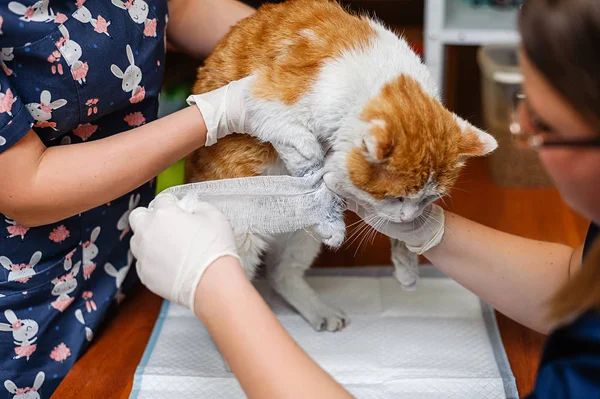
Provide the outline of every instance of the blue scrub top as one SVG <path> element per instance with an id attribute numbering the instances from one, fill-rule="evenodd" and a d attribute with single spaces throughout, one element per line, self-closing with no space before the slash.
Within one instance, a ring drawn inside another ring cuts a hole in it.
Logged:
<path id="1" fill-rule="evenodd" d="M 570 324 L 553 332 L 547 340 L 542 357 L 534 390 L 527 398 L 531 399 L 546 398 L 592 399 L 600 398 L 600 312 L 588 312 L 580 317 Z M 589 251 L 594 240 L 599 236 L 599 225 L 592 224 L 589 229 L 584 248 L 584 258 Z"/>

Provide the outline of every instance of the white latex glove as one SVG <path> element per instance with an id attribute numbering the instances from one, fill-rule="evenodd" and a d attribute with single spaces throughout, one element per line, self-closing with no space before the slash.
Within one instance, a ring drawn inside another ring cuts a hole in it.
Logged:
<path id="1" fill-rule="evenodd" d="M 218 89 L 202 94 L 189 96 L 186 100 L 189 106 L 195 104 L 199 109 L 203 116 L 207 129 L 206 146 L 210 146 L 214 144 L 220 139 L 232 133 L 248 133 L 246 119 L 246 101 L 250 88 L 250 84 L 252 77 L 247 77 L 240 80 L 234 81 Z"/>
<path id="2" fill-rule="evenodd" d="M 208 203 L 198 203 L 193 209 L 183 210 L 176 197 L 170 194 L 161 194 L 146 208 L 140 207 L 132 211 L 129 217 L 130 224 L 134 234 L 131 240 L 131 250 L 137 261 L 136 267 L 141 281 L 154 293 L 173 302 L 187 307 L 194 312 L 194 298 L 199 282 L 207 268 L 217 259 L 224 256 L 232 256 L 239 259 L 231 227 L 225 215 Z"/>
<path id="3" fill-rule="evenodd" d="M 443 238 L 445 217 L 443 209 L 435 204 L 431 204 L 424 209 L 422 216 L 411 222 L 395 223 L 392 222 L 374 225 L 368 222 L 373 219 L 373 223 L 377 220 L 363 207 L 353 200 L 347 200 L 347 209 L 355 213 L 369 225 L 381 233 L 387 236 L 404 242 L 409 250 L 420 255 L 439 244 Z"/>

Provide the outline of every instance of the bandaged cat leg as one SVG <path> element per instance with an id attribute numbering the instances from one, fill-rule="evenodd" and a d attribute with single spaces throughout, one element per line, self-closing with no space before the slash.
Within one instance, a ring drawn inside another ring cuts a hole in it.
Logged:
<path id="1" fill-rule="evenodd" d="M 317 223 L 314 227 L 314 231 L 321 239 L 324 244 L 334 248 L 341 246 L 345 238 L 346 228 L 344 221 L 342 200 L 338 195 L 328 190 L 322 194 L 328 196 L 324 210 L 324 218 Z M 299 146 L 292 146 L 288 144 L 277 143 L 273 145 L 286 167 L 293 175 L 306 176 L 321 175 L 323 160 L 320 155 L 306 151 L 307 147 L 305 142 L 299 141 Z M 317 143 L 320 152 L 322 153 L 321 144 Z M 303 148 L 304 153 L 297 148 Z M 314 156 L 312 160 L 309 157 Z"/>
<path id="2" fill-rule="evenodd" d="M 310 228 L 324 220 L 331 206 L 332 196 L 329 189 L 324 185 L 320 174 L 303 178 L 287 176 L 263 176 L 209 181 L 176 186 L 169 188 L 164 191 L 174 195 L 181 200 L 180 205 L 186 209 L 193 206 L 199 202 L 210 202 L 228 217 L 235 233 L 246 233 L 278 234 Z"/>

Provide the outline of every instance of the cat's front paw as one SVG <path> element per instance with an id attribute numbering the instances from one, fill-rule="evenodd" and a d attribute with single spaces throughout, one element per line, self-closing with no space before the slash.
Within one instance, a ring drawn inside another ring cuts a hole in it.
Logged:
<path id="1" fill-rule="evenodd" d="M 343 244 L 345 237 L 346 227 L 342 218 L 341 222 L 335 221 L 337 222 L 324 221 L 320 223 L 315 226 L 315 230 L 320 236 L 324 244 L 334 249 L 339 248 Z"/>
<path id="2" fill-rule="evenodd" d="M 336 332 L 345 328 L 350 322 L 350 318 L 341 310 L 322 303 L 318 308 L 316 313 L 309 321 L 310 323 L 316 331 L 323 331 Z"/>
<path id="3" fill-rule="evenodd" d="M 338 248 L 343 244 L 346 233 L 346 226 L 344 220 L 344 214 L 341 201 L 336 195 L 332 199 L 331 207 L 323 220 L 315 226 L 315 230 L 322 240 L 324 244 L 334 249 Z"/>

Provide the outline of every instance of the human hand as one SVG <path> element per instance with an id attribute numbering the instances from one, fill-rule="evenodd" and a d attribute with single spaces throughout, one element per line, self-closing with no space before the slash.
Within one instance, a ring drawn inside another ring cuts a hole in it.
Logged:
<path id="1" fill-rule="evenodd" d="M 245 77 L 245 78 L 235 81 L 215 90 L 205 93 L 197 95 L 192 95 L 187 98 L 188 105 L 196 105 L 202 114 L 207 128 L 206 146 L 210 146 L 214 144 L 220 139 L 232 133 L 248 133 L 248 124 L 246 120 L 246 104 L 249 94 L 251 77 Z"/>
<path id="2" fill-rule="evenodd" d="M 136 268 L 141 281 L 153 292 L 173 302 L 187 307 L 195 313 L 194 298 L 199 283 L 204 273 L 217 259 L 227 256 L 231 256 L 239 259 L 233 234 L 228 220 L 218 209 L 207 203 L 199 203 L 185 210 L 180 206 L 176 197 L 170 194 L 161 194 L 146 208 L 136 208 L 128 217 L 134 234 L 131 240 L 131 250 L 137 261 Z"/>

